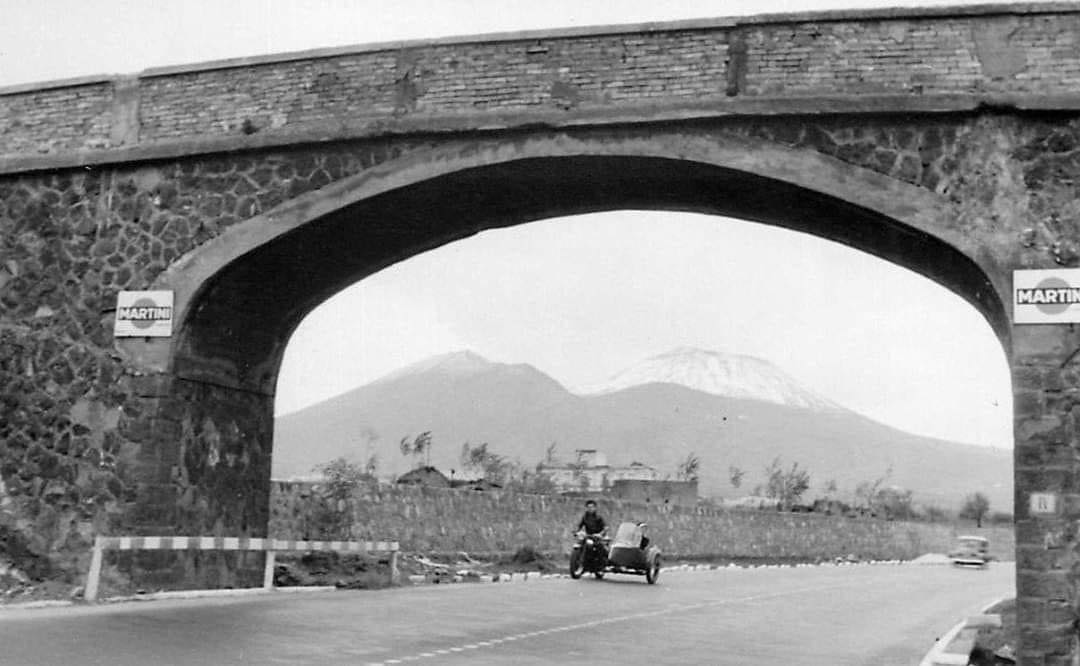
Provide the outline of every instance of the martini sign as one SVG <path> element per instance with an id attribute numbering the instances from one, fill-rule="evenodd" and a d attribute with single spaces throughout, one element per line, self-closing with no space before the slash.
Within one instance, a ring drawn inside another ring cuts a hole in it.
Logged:
<path id="1" fill-rule="evenodd" d="M 168 337 L 172 335 L 173 317 L 173 291 L 122 291 L 118 293 L 114 333 L 114 337 Z"/>
<path id="2" fill-rule="evenodd" d="M 1014 322 L 1018 324 L 1037 323 L 1080 323 L 1080 269 L 1051 269 L 1049 270 L 1015 270 L 1013 277 L 1013 293 Z"/>

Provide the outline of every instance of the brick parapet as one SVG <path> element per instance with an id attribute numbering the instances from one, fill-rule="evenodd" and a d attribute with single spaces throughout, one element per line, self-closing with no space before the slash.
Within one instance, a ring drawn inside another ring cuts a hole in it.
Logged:
<path id="1" fill-rule="evenodd" d="M 605 122 L 604 114 L 648 113 L 659 102 L 676 115 L 680 106 L 716 98 L 714 113 L 739 112 L 720 103 L 722 99 L 849 97 L 848 111 L 865 112 L 860 97 L 894 95 L 895 110 L 906 110 L 903 99 L 956 94 L 982 100 L 1005 96 L 1056 98 L 1067 105 L 1080 81 L 1080 52 L 1075 47 L 1075 35 L 1080 33 L 1080 12 L 1074 4 L 1049 4 L 918 10 L 814 13 L 546 31 L 375 45 L 232 60 L 149 70 L 132 79 L 86 79 L 0 91 L 0 156 L 68 155 L 169 142 L 244 137 L 259 132 L 300 133 L 315 126 L 381 119 L 391 126 L 406 118 L 437 128 L 442 118 L 452 117 L 474 129 L 515 124 L 514 116 L 548 115 L 557 122 L 561 114 L 595 111 L 589 122 Z M 810 112 L 836 112 L 820 105 L 809 104 Z"/>

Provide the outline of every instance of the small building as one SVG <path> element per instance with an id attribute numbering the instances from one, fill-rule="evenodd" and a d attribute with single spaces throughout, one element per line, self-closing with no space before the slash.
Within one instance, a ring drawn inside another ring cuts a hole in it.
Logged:
<path id="1" fill-rule="evenodd" d="M 436 468 L 432 466 L 420 466 L 398 477 L 397 484 L 445 488 L 451 487 L 451 482 L 445 475 Z"/>
<path id="2" fill-rule="evenodd" d="M 458 479 L 451 480 L 451 487 L 457 489 L 480 491 L 491 490 L 498 490 L 502 488 L 502 485 L 483 478 L 470 480 Z"/>
<path id="3" fill-rule="evenodd" d="M 744 496 L 736 498 L 727 498 L 719 500 L 720 505 L 728 508 L 751 509 L 766 509 L 779 510 L 781 503 L 779 499 L 760 496 Z"/>
<path id="4" fill-rule="evenodd" d="M 613 482 L 609 493 L 613 498 L 637 503 L 682 506 L 696 506 L 698 501 L 698 484 L 697 480 L 683 481 L 628 479 L 620 479 Z"/>
<path id="5" fill-rule="evenodd" d="M 608 491 L 616 481 L 625 480 L 654 481 L 659 475 L 655 469 L 636 461 L 627 466 L 615 466 L 609 465 L 605 454 L 595 449 L 578 449 L 575 463 L 545 464 L 539 465 L 538 472 L 548 476 L 559 492 L 580 492 L 591 493 Z"/>

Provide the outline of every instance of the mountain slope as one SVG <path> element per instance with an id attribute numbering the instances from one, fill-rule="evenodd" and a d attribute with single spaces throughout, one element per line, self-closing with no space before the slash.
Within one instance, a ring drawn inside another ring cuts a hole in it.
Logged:
<path id="1" fill-rule="evenodd" d="M 500 452 L 509 453 L 501 442 L 515 441 L 515 455 L 540 451 L 540 456 L 551 441 L 524 436 L 531 431 L 542 432 L 544 423 L 558 431 L 573 429 L 588 433 L 583 407 L 563 386 L 531 366 L 490 363 L 467 351 L 430 359 L 331 399 L 276 419 L 272 474 L 275 478 L 308 475 L 314 465 L 342 455 L 361 460 L 374 452 L 379 457 L 381 470 L 396 473 L 407 471 L 416 461 L 402 459 L 398 441 L 425 431 L 433 432 L 432 463 L 447 470 L 459 467 L 458 458 L 462 444 L 489 442 Z M 368 447 L 365 436 L 373 431 L 379 438 L 374 446 Z M 530 425 L 522 430 L 522 421 Z"/>
<path id="2" fill-rule="evenodd" d="M 793 379 L 770 362 L 751 356 L 729 354 L 686 347 L 682 347 L 647 359 L 617 374 L 606 384 L 591 389 L 588 393 L 609 393 L 650 383 L 667 383 L 680 385 L 710 394 L 735 398 L 752 399 L 784 405 L 817 410 L 840 410 L 840 406 L 816 394 Z"/>
<path id="3" fill-rule="evenodd" d="M 787 465 L 796 462 L 811 472 L 812 495 L 831 479 L 850 492 L 858 483 L 879 478 L 892 468 L 887 483 L 913 489 L 919 500 L 957 509 L 964 496 L 979 490 L 990 497 L 994 510 L 1012 507 L 1012 452 L 928 439 L 902 432 L 841 408 L 792 406 L 771 401 L 716 395 L 672 382 L 654 382 L 593 395 L 577 396 L 531 366 L 490 363 L 475 355 L 454 354 L 427 361 L 330 400 L 277 419 L 272 474 L 278 479 L 308 474 L 313 466 L 343 454 L 359 461 L 376 452 L 382 473 L 402 473 L 416 464 L 399 453 L 398 440 L 430 430 L 434 436 L 430 462 L 444 470 L 460 469 L 458 458 L 463 442 L 488 443 L 496 452 L 531 466 L 541 459 L 552 441 L 563 458 L 569 458 L 577 448 L 602 449 L 614 465 L 639 460 L 669 474 L 690 451 L 701 457 L 701 493 L 711 495 L 746 494 L 763 481 L 762 469 L 777 456 Z M 728 478 L 732 465 L 747 472 L 742 488 L 732 489 Z M 364 436 L 372 431 L 379 437 L 369 445 Z M 773 395 L 791 395 L 787 385 Z"/>

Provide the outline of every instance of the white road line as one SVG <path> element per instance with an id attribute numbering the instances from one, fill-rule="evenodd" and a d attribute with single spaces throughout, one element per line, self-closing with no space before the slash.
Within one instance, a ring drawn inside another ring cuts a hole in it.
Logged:
<path id="1" fill-rule="evenodd" d="M 844 585 L 829 584 L 821 586 L 793 589 L 780 592 L 691 604 L 675 605 L 663 609 L 620 616 L 531 632 L 490 639 L 480 642 L 451 647 L 386 661 L 366 664 L 369 666 L 383 666 L 387 664 L 395 664 L 440 655 L 447 655 L 485 647 L 492 647 L 500 644 L 549 634 L 554 632 L 580 630 L 611 623 L 622 622 L 713 607 L 717 607 L 741 603 L 746 603 L 810 592 L 832 591 L 842 587 L 855 587 L 862 583 L 851 583 Z"/>

